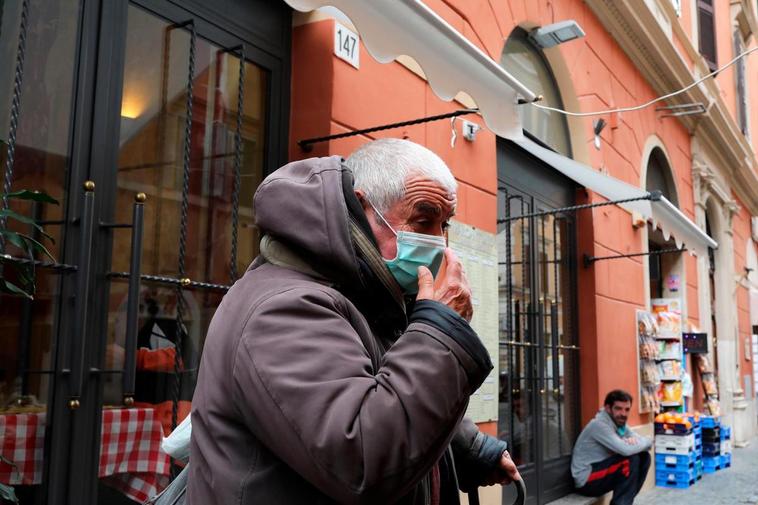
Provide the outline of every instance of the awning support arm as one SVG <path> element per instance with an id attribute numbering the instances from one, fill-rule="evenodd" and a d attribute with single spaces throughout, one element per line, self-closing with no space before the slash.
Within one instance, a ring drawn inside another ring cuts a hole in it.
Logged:
<path id="1" fill-rule="evenodd" d="M 395 123 L 377 126 L 359 130 L 338 134 L 320 137 L 305 139 L 297 141 L 298 146 L 305 152 L 311 152 L 313 144 L 332 140 L 360 135 L 391 129 L 404 127 L 434 121 L 472 114 L 480 112 L 478 108 L 462 109 L 449 113 L 431 116 Z"/>
<path id="2" fill-rule="evenodd" d="M 497 223 L 500 224 L 516 220 L 528 218 L 545 216 L 577 211 L 586 209 L 606 206 L 644 200 L 659 201 L 662 195 L 660 191 L 654 190 L 643 196 L 625 199 L 615 200 L 604 202 L 571 206 L 554 209 L 516 216 L 506 218 L 497 220 Z"/>
<path id="3" fill-rule="evenodd" d="M 616 255 L 600 257 L 590 256 L 586 254 L 584 256 L 584 264 L 585 268 L 591 267 L 594 262 L 603 260 L 627 258 L 654 255 L 683 252 L 688 250 L 683 247 L 681 248 L 677 248 L 657 250 L 639 253 Z"/>

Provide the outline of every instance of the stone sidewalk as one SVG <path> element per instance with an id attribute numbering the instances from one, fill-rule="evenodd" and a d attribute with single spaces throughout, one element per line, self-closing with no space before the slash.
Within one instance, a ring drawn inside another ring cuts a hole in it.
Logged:
<path id="1" fill-rule="evenodd" d="M 735 448 L 732 457 L 732 466 L 712 474 L 706 474 L 695 485 L 685 489 L 672 489 L 658 487 L 640 494 L 635 501 L 635 505 L 758 505 L 758 437 L 750 442 L 747 448 Z"/>

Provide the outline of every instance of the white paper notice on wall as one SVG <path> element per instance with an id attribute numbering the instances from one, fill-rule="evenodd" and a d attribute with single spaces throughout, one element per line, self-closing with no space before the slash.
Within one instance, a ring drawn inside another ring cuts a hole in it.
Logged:
<path id="1" fill-rule="evenodd" d="M 340 23 L 335 21 L 334 42 L 334 51 L 336 56 L 352 65 L 352 66 L 359 69 L 360 40 L 357 34 Z"/>
<path id="2" fill-rule="evenodd" d="M 471 324 L 488 351 L 495 367 L 480 387 L 471 397 L 466 415 L 476 422 L 496 421 L 498 417 L 498 361 L 499 306 L 498 291 L 498 259 L 496 235 L 452 220 L 448 232 L 448 243 L 463 264 L 471 289 L 474 314 Z"/>

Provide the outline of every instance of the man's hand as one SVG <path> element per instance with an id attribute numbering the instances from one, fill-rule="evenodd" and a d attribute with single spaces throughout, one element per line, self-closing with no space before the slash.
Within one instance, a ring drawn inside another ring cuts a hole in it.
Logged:
<path id="1" fill-rule="evenodd" d="M 451 249 L 446 248 L 444 262 L 435 280 L 427 267 L 419 267 L 418 272 L 419 290 L 416 300 L 428 299 L 435 300 L 448 306 L 470 322 L 473 315 L 473 310 L 471 300 L 471 291 L 460 261 Z"/>
<path id="2" fill-rule="evenodd" d="M 637 438 L 632 437 L 630 438 L 623 438 L 623 440 L 626 444 L 631 445 L 637 445 L 639 442 Z"/>
<path id="3" fill-rule="evenodd" d="M 493 472 L 486 481 L 485 485 L 489 486 L 494 484 L 507 485 L 514 481 L 521 480 L 521 477 L 515 464 L 506 450 L 501 457 L 498 469 Z"/>

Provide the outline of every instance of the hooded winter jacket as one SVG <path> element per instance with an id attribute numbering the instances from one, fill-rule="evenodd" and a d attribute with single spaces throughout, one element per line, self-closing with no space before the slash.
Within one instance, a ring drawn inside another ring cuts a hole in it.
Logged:
<path id="1" fill-rule="evenodd" d="M 255 220 L 263 236 L 260 255 L 229 291 L 213 316 L 205 343 L 192 408 L 192 434 L 188 496 L 190 505 L 239 504 L 429 504 L 433 486 L 441 488 L 440 504 L 457 504 L 460 480 L 476 487 L 497 465 L 506 444 L 479 432 L 473 423 L 462 419 L 469 398 L 493 368 L 487 352 L 467 322 L 445 305 L 427 299 L 408 309 L 399 289 L 380 256 L 366 218 L 353 192 L 352 175 L 337 156 L 291 163 L 265 178 L 254 197 Z"/>

